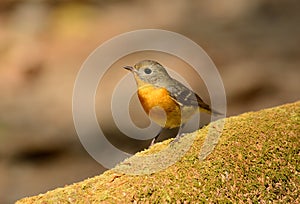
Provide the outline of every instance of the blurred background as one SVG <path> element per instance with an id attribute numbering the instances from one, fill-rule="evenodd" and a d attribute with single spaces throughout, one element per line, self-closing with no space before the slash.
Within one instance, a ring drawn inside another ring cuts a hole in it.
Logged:
<path id="1" fill-rule="evenodd" d="M 200 45 L 214 61 L 222 77 L 226 91 L 229 116 L 249 111 L 254 111 L 299 100 L 300 86 L 300 12 L 300 2 L 296 0 L 279 1 L 263 0 L 192 1 L 168 0 L 161 1 L 151 0 L 142 1 L 132 0 L 127 1 L 113 0 L 109 1 L 99 0 L 56 1 L 2 0 L 0 4 L 0 203 L 10 203 L 25 196 L 30 196 L 85 179 L 102 173 L 105 169 L 88 155 L 80 143 L 75 131 L 72 118 L 72 94 L 75 78 L 82 64 L 92 51 L 102 43 L 119 34 L 137 29 L 152 28 L 171 30 L 186 36 Z M 124 76 L 127 72 L 122 70 L 119 75 Z M 105 118 L 105 114 L 99 110 L 101 115 Z"/>

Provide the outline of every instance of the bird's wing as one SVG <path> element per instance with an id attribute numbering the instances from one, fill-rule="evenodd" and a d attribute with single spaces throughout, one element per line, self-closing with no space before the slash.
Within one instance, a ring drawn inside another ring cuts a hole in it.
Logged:
<path id="1" fill-rule="evenodd" d="M 197 107 L 197 106 L 201 109 L 209 113 L 211 112 L 211 108 L 205 103 L 203 101 L 198 95 L 188 88 L 178 81 L 174 80 L 173 83 L 172 83 L 167 86 L 167 89 L 172 99 L 181 106 L 193 106 Z"/>

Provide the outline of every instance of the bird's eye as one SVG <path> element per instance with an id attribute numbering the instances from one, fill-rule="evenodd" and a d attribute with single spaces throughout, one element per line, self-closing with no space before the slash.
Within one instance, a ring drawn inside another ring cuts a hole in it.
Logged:
<path id="1" fill-rule="evenodd" d="M 151 74 L 152 72 L 152 70 L 148 68 L 144 69 L 144 72 L 147 74 Z"/>

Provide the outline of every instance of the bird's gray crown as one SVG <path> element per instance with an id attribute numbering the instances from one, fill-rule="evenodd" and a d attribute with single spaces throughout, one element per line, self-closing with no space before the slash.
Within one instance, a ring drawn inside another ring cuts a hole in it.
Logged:
<path id="1" fill-rule="evenodd" d="M 159 63 L 155 61 L 151 60 L 143 60 L 134 65 L 135 73 L 137 74 L 140 79 L 148 83 L 155 84 L 160 84 L 165 82 L 171 79 L 171 78 L 165 68 Z"/>

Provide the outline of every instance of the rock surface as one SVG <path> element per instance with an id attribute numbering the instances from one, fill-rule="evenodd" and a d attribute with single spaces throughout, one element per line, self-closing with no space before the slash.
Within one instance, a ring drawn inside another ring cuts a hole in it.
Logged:
<path id="1" fill-rule="evenodd" d="M 193 138 L 194 142 L 192 146 L 180 160 L 167 168 L 154 173 L 135 175 L 122 173 L 119 168 L 112 169 L 99 176 L 36 196 L 19 200 L 17 204 L 42 203 L 123 203 L 136 203 L 140 202 L 149 203 L 193 203 L 203 201 L 212 203 L 221 202 L 255 202 L 266 203 L 270 202 L 291 203 L 299 203 L 300 171 L 299 167 L 300 157 L 300 101 L 282 106 L 255 112 L 251 112 L 225 119 L 225 125 L 215 150 L 204 160 L 198 159 L 202 144 L 209 133 L 208 129 L 218 121 L 212 123 L 206 127 L 192 134 L 188 134 L 183 138 Z M 166 148 L 175 148 L 168 145 L 169 140 L 154 146 L 149 150 L 139 153 L 133 157 L 145 157 Z M 144 162 L 140 160 L 134 162 Z"/>

